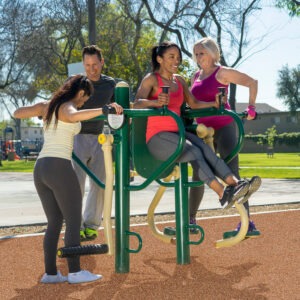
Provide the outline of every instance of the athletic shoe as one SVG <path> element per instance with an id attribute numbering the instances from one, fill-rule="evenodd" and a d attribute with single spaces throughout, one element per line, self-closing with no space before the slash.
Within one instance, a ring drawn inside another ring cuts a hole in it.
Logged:
<path id="1" fill-rule="evenodd" d="M 245 238 L 252 238 L 257 237 L 261 235 L 260 231 L 256 229 L 256 227 L 253 221 L 249 221 L 248 231 L 247 232 Z M 241 227 L 241 221 L 237 226 L 237 228 L 233 231 L 224 232 L 223 237 L 223 239 L 225 239 L 233 237 L 237 235 Z"/>
<path id="2" fill-rule="evenodd" d="M 245 196 L 248 191 L 250 186 L 249 181 L 245 180 L 240 180 L 236 186 L 227 186 L 224 191 L 223 197 L 220 200 L 221 205 L 226 209 L 227 209 L 233 206 L 235 201 L 236 201 Z M 228 204 L 225 206 L 226 202 Z"/>
<path id="3" fill-rule="evenodd" d="M 46 273 L 42 276 L 41 283 L 46 283 L 44 284 L 53 283 L 58 283 L 65 282 L 69 279 L 65 276 L 61 276 L 63 275 L 59 272 L 61 271 L 57 271 L 57 274 L 55 275 L 49 275 Z"/>
<path id="4" fill-rule="evenodd" d="M 80 230 L 80 240 L 82 241 L 86 241 L 86 237 L 85 232 L 84 230 Z"/>
<path id="5" fill-rule="evenodd" d="M 85 236 L 87 240 L 93 240 L 97 238 L 98 236 L 98 231 L 94 229 L 90 228 L 86 227 L 88 228 L 85 228 Z"/>
<path id="6" fill-rule="evenodd" d="M 164 230 L 164 234 L 170 236 L 175 236 L 176 234 L 176 228 L 174 227 L 165 227 Z M 189 228 L 190 235 L 191 234 L 199 234 L 199 229 L 197 228 Z M 190 216 L 189 224 L 192 225 L 197 225 L 196 220 L 195 218 L 191 217 Z"/>
<path id="7" fill-rule="evenodd" d="M 67 278 L 68 282 L 72 284 L 81 283 L 90 282 L 98 280 L 102 278 L 102 275 L 96 274 L 94 274 L 86 270 L 81 270 L 81 271 L 73 273 L 69 273 Z"/>
<path id="8" fill-rule="evenodd" d="M 197 228 L 189 228 L 190 235 L 191 234 L 197 234 L 199 233 L 199 229 Z M 190 216 L 189 224 L 192 225 L 197 225 L 196 220 L 195 218 L 191 217 Z"/>
<path id="9" fill-rule="evenodd" d="M 85 234 L 85 231 L 84 230 L 80 230 L 80 242 L 88 241 L 89 239 L 88 240 Z M 65 237 L 61 238 L 64 240 L 65 240 Z"/>
<path id="10" fill-rule="evenodd" d="M 250 185 L 249 190 L 246 195 L 238 200 L 238 203 L 241 204 L 247 202 L 251 195 L 258 190 L 261 185 L 261 178 L 258 176 L 254 176 L 250 179 L 249 183 Z"/>

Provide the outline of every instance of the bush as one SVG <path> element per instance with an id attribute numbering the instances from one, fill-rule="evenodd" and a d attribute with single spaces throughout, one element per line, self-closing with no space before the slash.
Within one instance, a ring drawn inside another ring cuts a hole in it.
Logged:
<path id="1" fill-rule="evenodd" d="M 278 144 L 281 145 L 286 144 L 284 145 L 293 146 L 297 147 L 296 146 L 300 145 L 300 132 L 294 132 L 290 133 L 283 133 L 274 135 L 274 145 Z M 257 144 L 268 145 L 268 135 L 266 134 L 260 134 L 256 135 L 245 135 L 245 139 L 248 139 L 253 141 L 257 143 Z"/>

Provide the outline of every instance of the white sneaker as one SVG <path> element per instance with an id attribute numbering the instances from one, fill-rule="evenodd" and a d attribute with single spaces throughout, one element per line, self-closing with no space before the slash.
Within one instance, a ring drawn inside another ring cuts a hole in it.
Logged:
<path id="1" fill-rule="evenodd" d="M 102 278 L 102 275 L 96 274 L 94 274 L 86 270 L 81 270 L 81 271 L 73 273 L 69 273 L 68 276 L 68 282 L 72 284 L 79 283 L 89 282 L 98 280 Z"/>
<path id="2" fill-rule="evenodd" d="M 63 275 L 59 272 L 61 271 L 57 271 L 57 274 L 55 275 L 49 275 L 46 273 L 42 276 L 41 283 L 58 283 L 65 282 L 69 279 L 65 276 L 61 276 Z"/>

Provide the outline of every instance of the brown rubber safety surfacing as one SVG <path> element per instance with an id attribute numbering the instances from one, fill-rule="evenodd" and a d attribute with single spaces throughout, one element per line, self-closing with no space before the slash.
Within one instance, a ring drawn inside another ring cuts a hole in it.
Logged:
<path id="1" fill-rule="evenodd" d="M 147 226 L 131 226 L 130 230 L 139 233 L 143 240 L 143 248 L 138 254 L 130 254 L 130 273 L 116 273 L 114 256 L 102 255 L 82 256 L 81 261 L 82 268 L 103 275 L 103 279 L 92 283 L 73 285 L 67 283 L 55 284 L 44 284 L 38 283 L 44 271 L 42 246 L 43 236 L 26 237 L 0 240 L 0 299 L 127 299 L 269 299 L 299 299 L 300 257 L 299 249 L 300 241 L 300 210 L 292 211 L 253 215 L 253 219 L 262 233 L 261 237 L 254 239 L 248 239 L 233 247 L 216 249 L 214 245 L 216 240 L 221 239 L 223 232 L 231 229 L 238 221 L 238 217 L 216 218 L 197 221 L 205 230 L 205 239 L 203 243 L 197 246 L 191 246 L 191 263 L 186 265 L 180 265 L 176 263 L 176 249 L 174 245 L 164 243 L 154 237 Z M 58 267 L 63 274 L 67 274 L 67 267 L 65 259 L 58 258 Z M 135 249 L 137 245 L 136 239 L 131 237 L 130 248 Z M 103 241 L 103 230 L 95 243 Z M 164 226 L 159 223 L 158 227 L 162 230 Z M 59 247 L 64 245 L 61 239 Z M 167 226 L 173 225 L 168 222 Z"/>

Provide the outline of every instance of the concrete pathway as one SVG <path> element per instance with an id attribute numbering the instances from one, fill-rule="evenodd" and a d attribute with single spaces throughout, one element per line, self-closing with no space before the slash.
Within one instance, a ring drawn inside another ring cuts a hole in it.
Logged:
<path id="1" fill-rule="evenodd" d="M 8 226 L 45 223 L 46 219 L 39 199 L 34 186 L 32 173 L 18 173 L 0 172 L 0 226 Z M 250 201 L 251 206 L 300 202 L 300 180 L 267 179 L 263 179 L 261 189 L 254 194 Z M 141 191 L 130 193 L 130 215 L 145 215 L 150 204 L 158 187 L 158 183 L 152 183 L 148 188 Z M 174 192 L 172 188 L 168 188 L 156 210 L 157 213 L 171 213 L 175 211 L 174 198 Z M 221 208 L 214 193 L 206 186 L 204 199 L 201 205 L 200 209 L 214 209 Z M 144 179 L 137 176 L 132 184 L 140 184 Z M 114 217 L 114 204 L 112 214 Z"/>

